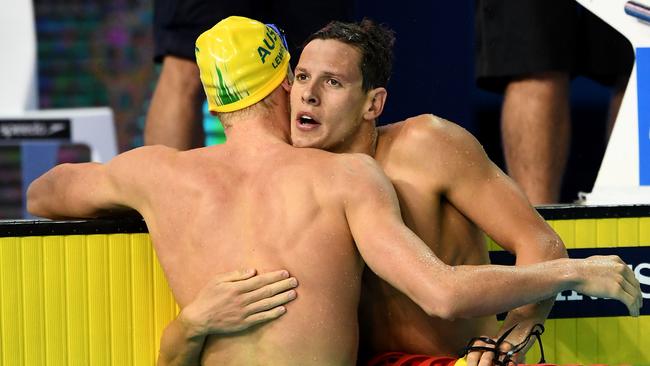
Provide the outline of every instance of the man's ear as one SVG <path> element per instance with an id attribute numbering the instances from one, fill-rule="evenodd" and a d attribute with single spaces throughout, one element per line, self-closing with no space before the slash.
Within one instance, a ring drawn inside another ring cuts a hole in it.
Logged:
<path id="1" fill-rule="evenodd" d="M 287 73 L 283 83 L 283 86 L 287 92 L 289 92 L 293 83 L 294 79 L 294 75 L 293 70 L 292 70 L 290 65 L 287 65 Z M 286 85 L 284 85 L 285 84 L 286 82 Z"/>
<path id="2" fill-rule="evenodd" d="M 368 109 L 364 113 L 363 117 L 367 120 L 375 120 L 380 116 L 383 111 L 387 96 L 387 90 L 382 87 L 378 87 L 368 92 L 368 102 L 369 100 Z"/>
<path id="3" fill-rule="evenodd" d="M 290 92 L 291 88 L 291 81 L 287 78 L 285 78 L 281 84 L 284 90 L 288 93 Z"/>

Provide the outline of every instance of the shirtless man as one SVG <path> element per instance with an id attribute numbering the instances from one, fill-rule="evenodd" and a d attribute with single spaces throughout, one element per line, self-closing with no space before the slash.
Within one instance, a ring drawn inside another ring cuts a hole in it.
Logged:
<path id="1" fill-rule="evenodd" d="M 126 209 L 135 209 L 144 217 L 159 259 L 178 304 L 184 308 L 215 273 L 244 268 L 288 268 L 301 282 L 301 296 L 291 303 L 281 320 L 228 335 L 207 338 L 200 361 L 207 365 L 353 365 L 357 349 L 357 309 L 364 261 L 379 275 L 420 305 L 430 315 L 448 319 L 491 314 L 552 296 L 559 291 L 574 289 L 588 295 L 613 297 L 626 303 L 632 315 L 638 315 L 641 298 L 639 285 L 629 268 L 616 257 L 594 257 L 584 260 L 562 259 L 520 268 L 497 266 L 447 266 L 402 223 L 395 190 L 373 160 L 364 154 L 334 154 L 314 149 L 296 149 L 286 143 L 289 137 L 287 64 L 289 56 L 274 31 L 257 21 L 230 16 L 197 39 L 197 57 L 211 110 L 217 112 L 226 129 L 228 140 L 224 145 L 181 152 L 160 146 L 139 148 L 120 155 L 105 165 L 92 163 L 59 165 L 29 186 L 28 209 L 35 215 L 47 217 L 90 217 Z M 372 92 L 365 98 L 364 109 L 376 110 Z M 497 290 L 506 287 L 518 289 L 509 296 L 501 296 Z M 376 118 L 375 112 L 367 112 L 367 118 Z"/>
<path id="2" fill-rule="evenodd" d="M 560 238 L 529 204 L 525 196 L 506 174 L 490 161 L 481 146 L 472 135 L 457 125 L 432 115 L 422 115 L 378 128 L 374 121 L 354 111 L 354 100 L 346 95 L 385 87 L 390 74 L 393 38 L 389 30 L 368 24 L 347 24 L 334 22 L 309 38 L 296 68 L 296 79 L 291 92 L 293 146 L 315 147 L 338 152 L 362 152 L 374 157 L 392 182 L 397 192 L 404 221 L 436 254 L 442 261 L 450 265 L 489 263 L 484 232 L 505 249 L 516 255 L 516 265 L 522 265 L 566 257 L 566 250 Z M 520 343 L 536 323 L 543 323 L 553 304 L 553 298 L 510 311 L 500 330 L 495 316 L 472 319 L 447 320 L 429 316 L 403 294 L 370 271 L 366 271 L 360 309 L 362 340 L 370 355 L 390 351 L 436 355 L 456 355 L 472 337 L 484 335 L 496 338 L 516 324 L 520 324 L 507 340 L 514 344 Z M 481 353 L 471 353 L 467 363 L 473 365 L 479 361 Z M 484 353 L 481 366 L 491 364 L 492 353 Z M 363 80 L 361 91 L 352 81 Z M 512 288 L 498 290 L 507 297 Z"/>
<path id="3" fill-rule="evenodd" d="M 562 241 L 531 206 L 516 185 L 488 159 L 481 146 L 468 132 L 454 124 L 431 115 L 422 115 L 379 128 L 375 128 L 375 118 L 380 114 L 386 99 L 385 87 L 391 70 L 393 36 L 390 31 L 367 22 L 360 24 L 344 24 L 335 22 L 310 37 L 299 61 L 291 93 L 293 146 L 319 148 L 334 152 L 361 152 L 374 157 L 395 186 L 405 223 L 448 265 L 484 264 L 489 262 L 483 231 L 516 256 L 518 266 L 567 256 Z M 500 330 L 494 315 L 482 318 L 449 320 L 430 316 L 406 296 L 370 271 L 366 271 L 360 308 L 362 344 L 371 356 L 389 351 L 451 356 L 456 355 L 472 336 L 487 335 L 495 338 L 515 324 L 520 324 L 507 339 L 514 344 L 520 343 L 536 323 L 543 323 L 553 303 L 553 296 L 541 302 L 512 310 Z M 467 364 L 489 365 L 492 359 L 492 353 L 471 353 Z M 510 296 L 516 289 L 511 286 L 496 290 L 504 296 Z M 376 102 L 370 111 L 364 101 L 372 96 Z M 184 324 L 191 329 L 193 320 Z"/>

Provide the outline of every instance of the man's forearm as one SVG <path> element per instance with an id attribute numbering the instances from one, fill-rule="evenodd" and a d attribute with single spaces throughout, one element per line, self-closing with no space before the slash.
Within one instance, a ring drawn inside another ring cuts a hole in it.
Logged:
<path id="1" fill-rule="evenodd" d="M 511 334 L 507 340 L 512 343 L 518 343 L 522 341 L 535 324 L 543 324 L 548 316 L 554 303 L 554 297 L 542 301 L 537 303 L 527 305 L 511 310 L 504 321 L 497 335 L 498 336 L 515 325 L 520 324 Z M 516 249 L 516 265 L 524 265 L 537 263 L 562 258 L 568 258 L 567 250 L 559 236 L 552 231 L 540 237 L 536 242 L 529 242 Z"/>
<path id="2" fill-rule="evenodd" d="M 111 216 L 134 210 L 131 205 L 135 200 L 129 200 L 127 193 L 128 184 L 123 184 L 118 190 L 116 184 L 112 181 L 104 165 L 97 163 L 81 163 L 77 164 L 62 164 L 56 166 L 32 182 L 27 191 L 27 209 L 32 215 L 53 219 L 82 218 L 93 218 L 103 216 Z"/>
<path id="3" fill-rule="evenodd" d="M 535 324 L 543 324 L 551 311 L 555 298 L 552 297 L 543 301 L 536 303 L 522 306 L 509 312 L 501 327 L 497 336 L 499 336 L 515 325 L 519 325 L 510 335 L 507 340 L 511 343 L 517 344 L 524 340 L 524 339 Z M 529 245 L 516 253 L 517 256 L 516 265 L 524 265 L 568 257 L 566 249 L 559 237 L 552 237 L 543 243 L 552 243 L 555 245 Z M 524 353 L 529 349 L 524 348 Z"/>
<path id="4" fill-rule="evenodd" d="M 571 289 L 588 296 L 616 299 L 625 303 L 631 316 L 638 316 L 642 301 L 640 286 L 629 267 L 617 256 L 594 256 L 584 259 L 561 259 L 514 268 L 510 266 L 458 266 L 441 273 L 436 269 L 430 278 L 437 278 L 439 281 L 423 283 L 433 287 L 420 289 L 419 294 L 414 294 L 415 286 L 404 291 L 431 315 L 447 318 L 472 317 L 497 313 L 522 306 L 526 304 L 541 302 L 553 297 L 560 292 Z M 508 295 L 504 296 L 502 291 L 508 291 Z M 477 293 L 481 299 L 477 302 Z"/>
<path id="5" fill-rule="evenodd" d="M 501 326 L 497 336 L 498 337 L 513 326 L 518 325 L 516 329 L 509 335 L 506 341 L 513 344 L 518 344 L 524 340 L 532 328 L 536 324 L 544 324 L 544 323 L 550 312 L 554 302 L 554 298 L 551 298 L 538 303 L 527 305 L 517 308 L 509 312 Z M 528 351 L 529 347 L 523 348 L 523 354 Z"/>
<path id="6" fill-rule="evenodd" d="M 553 299 L 556 293 L 573 287 L 582 280 L 567 259 L 559 259 L 540 264 L 533 264 L 514 268 L 506 266 L 459 266 L 454 270 L 459 274 L 466 274 L 460 276 L 465 286 L 456 286 L 453 293 L 454 303 L 456 317 L 469 317 L 480 316 L 490 313 L 494 314 L 509 309 L 507 308 L 529 307 L 531 303 L 543 303 L 549 298 Z M 476 293 L 482 293 L 480 307 L 476 303 Z M 543 309 L 537 309 L 541 314 Z"/>
<path id="7" fill-rule="evenodd" d="M 180 366 L 199 365 L 202 351 L 205 342 L 206 336 L 202 335 L 193 334 L 186 324 L 180 319 L 180 315 L 166 327 L 161 338 L 160 351 L 157 364 L 159 366 Z"/>

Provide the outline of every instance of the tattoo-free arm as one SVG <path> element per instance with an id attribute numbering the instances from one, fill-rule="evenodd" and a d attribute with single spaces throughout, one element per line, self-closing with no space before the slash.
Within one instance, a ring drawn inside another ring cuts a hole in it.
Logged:
<path id="1" fill-rule="evenodd" d="M 77 218 L 91 218 L 110 214 L 116 212 L 128 210 L 128 207 L 124 206 L 119 198 L 116 187 L 112 183 L 106 170 L 106 166 L 98 163 L 85 163 L 81 164 L 63 164 L 56 166 L 31 183 L 27 192 L 27 208 L 29 212 L 37 216 L 54 219 Z"/>
<path id="2" fill-rule="evenodd" d="M 409 120 L 405 127 L 408 131 L 409 144 L 405 145 L 408 150 L 404 152 L 404 163 L 409 165 L 419 178 L 431 186 L 433 197 L 443 196 L 458 210 L 504 248 L 516 256 L 516 265 L 519 266 L 567 257 L 566 250 L 560 238 L 529 203 L 525 196 L 512 180 L 494 164 L 489 159 L 476 139 L 467 131 L 455 124 L 430 115 L 422 115 Z M 537 303 L 523 306 L 510 311 L 498 334 L 491 334 L 485 336 L 498 336 L 515 324 L 521 324 L 508 338 L 508 342 L 517 343 L 522 340 L 534 324 L 544 322 L 553 304 L 553 297 Z M 509 289 L 501 289 L 502 296 L 509 296 Z M 413 156 L 430 156 L 430 158 L 412 159 Z"/>
<path id="3" fill-rule="evenodd" d="M 532 264 L 567 257 L 567 251 L 561 239 L 530 204 L 524 194 L 515 183 L 489 159 L 480 145 L 468 132 L 450 123 L 446 128 L 451 136 L 450 143 L 454 148 L 465 152 L 463 159 L 452 160 L 448 163 L 453 167 L 448 171 L 458 173 L 450 176 L 446 195 L 450 202 L 503 248 L 516 256 L 515 266 Z M 516 324 L 520 324 L 506 339 L 516 345 L 523 340 L 536 323 L 543 324 L 554 303 L 554 296 L 542 301 L 517 308 L 510 311 L 497 334 L 492 336 L 498 337 Z M 508 290 L 502 289 L 503 296 L 507 296 Z M 528 348 L 521 353 L 523 357 Z M 468 359 L 470 366 L 472 362 Z"/>
<path id="4" fill-rule="evenodd" d="M 149 182 L 158 180 L 160 172 L 175 153 L 175 150 L 160 146 L 138 148 L 121 154 L 105 164 L 95 163 L 61 164 L 56 166 L 31 183 L 27 192 L 27 210 L 37 216 L 55 219 L 74 218 L 91 218 L 116 214 L 133 209 L 140 211 L 146 204 L 146 193 L 151 187 Z"/>
<path id="5" fill-rule="evenodd" d="M 637 314 L 640 303 L 640 286 L 625 264 L 610 257 L 605 259 L 583 260 L 558 259 L 544 263 L 517 267 L 488 265 L 476 266 L 449 266 L 440 261 L 424 242 L 405 226 L 401 218 L 396 194 L 391 184 L 371 158 L 356 156 L 345 164 L 349 171 L 354 171 L 346 179 L 346 187 L 355 187 L 355 190 L 343 190 L 345 212 L 353 236 L 361 254 L 368 265 L 375 273 L 406 294 L 430 315 L 448 319 L 490 315 L 509 310 L 522 305 L 541 301 L 567 289 L 582 289 L 582 293 L 594 296 L 616 298 L 626 303 L 632 314 Z M 502 289 L 509 289 L 509 296 L 503 296 Z"/>
<path id="6" fill-rule="evenodd" d="M 289 275 L 288 271 L 282 270 L 256 275 L 255 270 L 245 270 L 218 274 L 205 285 L 194 300 L 183 309 L 176 319 L 171 322 L 165 329 L 162 335 L 158 366 L 198 365 L 206 338 L 211 335 L 227 334 L 242 331 L 252 326 L 279 318 L 286 312 L 285 304 L 296 298 L 297 280 Z"/>
<path id="7" fill-rule="evenodd" d="M 199 365 L 202 351 L 207 335 L 194 334 L 190 325 L 180 318 L 184 315 L 182 313 L 168 325 L 163 332 L 160 345 L 160 349 L 157 366 L 166 366 Z"/>

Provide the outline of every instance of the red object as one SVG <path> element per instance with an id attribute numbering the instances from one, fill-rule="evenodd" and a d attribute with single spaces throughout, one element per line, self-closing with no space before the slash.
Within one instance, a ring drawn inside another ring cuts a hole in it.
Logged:
<path id="1" fill-rule="evenodd" d="M 415 355 L 398 352 L 387 352 L 379 355 L 371 359 L 367 364 L 367 366 L 453 366 L 457 359 L 450 357 L 438 357 L 423 355 Z"/>

